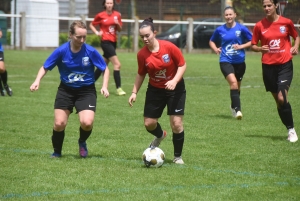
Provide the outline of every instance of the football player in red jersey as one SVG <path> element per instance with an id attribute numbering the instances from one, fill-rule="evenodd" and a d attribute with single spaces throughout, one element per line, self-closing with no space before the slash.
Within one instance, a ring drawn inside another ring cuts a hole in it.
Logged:
<path id="1" fill-rule="evenodd" d="M 121 14 L 114 10 L 114 0 L 104 0 L 102 4 L 105 10 L 97 14 L 94 19 L 89 26 L 92 31 L 101 38 L 101 47 L 103 51 L 103 56 L 107 65 L 111 62 L 114 69 L 113 74 L 117 90 L 117 95 L 125 95 L 126 93 L 122 90 L 121 85 L 121 79 L 120 72 L 121 64 L 116 54 L 117 31 L 120 32 L 122 28 Z M 99 78 L 102 72 L 98 68 L 95 71 L 95 81 Z M 98 31 L 95 26 L 98 26 L 99 24 L 100 30 Z"/>
<path id="2" fill-rule="evenodd" d="M 183 75 L 186 69 L 186 62 L 180 50 L 175 45 L 170 42 L 156 39 L 156 31 L 154 27 L 152 18 L 147 18 L 141 24 L 139 30 L 140 35 L 145 45 L 137 54 L 138 70 L 133 88 L 132 93 L 129 99 L 129 105 L 132 107 L 136 99 L 137 94 L 147 74 L 148 74 L 149 79 L 144 108 L 144 124 L 147 131 L 156 137 L 154 138 L 149 147 L 158 147 L 160 143 L 166 136 L 166 131 L 163 131 L 158 121 L 162 114 L 165 107 L 167 106 L 167 114 L 169 115 L 170 123 L 173 134 L 174 158 L 173 162 L 177 164 L 184 164 L 181 156 L 184 142 L 184 136 L 183 119 L 185 107 L 186 93 L 185 85 Z"/>
<path id="3" fill-rule="evenodd" d="M 292 59 L 294 55 L 298 54 L 299 42 L 299 37 L 297 31 L 294 26 L 293 22 L 289 19 L 279 15 L 278 10 L 279 5 L 278 0 L 263 0 L 263 7 L 266 15 L 267 16 L 256 24 L 253 31 L 252 44 L 252 50 L 256 52 L 262 52 L 262 63 L 263 79 L 266 90 L 271 92 L 276 102 L 278 113 L 282 122 L 288 130 L 288 136 L 287 140 L 291 142 L 296 142 L 298 139 L 294 126 L 291 106 L 288 100 L 288 93 L 293 77 L 293 64 Z M 294 46 L 291 45 L 290 37 L 294 38 Z M 259 40 L 261 44 L 259 47 Z"/>

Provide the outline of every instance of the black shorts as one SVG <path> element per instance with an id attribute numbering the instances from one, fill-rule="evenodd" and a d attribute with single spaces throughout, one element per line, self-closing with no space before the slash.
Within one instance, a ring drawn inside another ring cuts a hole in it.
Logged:
<path id="1" fill-rule="evenodd" d="M 72 88 L 67 86 L 62 83 L 60 83 L 57 93 L 54 106 L 54 109 L 58 109 L 69 110 L 71 114 L 73 111 L 73 107 L 77 108 L 76 109 L 76 113 L 77 113 L 83 110 L 91 110 L 95 112 L 96 110 L 96 99 L 97 99 L 95 86 L 93 83 L 92 85 L 79 88 Z"/>
<path id="2" fill-rule="evenodd" d="M 4 52 L 0 51 L 0 61 L 3 61 L 4 63 Z"/>
<path id="3" fill-rule="evenodd" d="M 242 81 L 244 74 L 245 74 L 246 66 L 245 62 L 237 64 L 233 64 L 226 62 L 220 62 L 220 68 L 225 78 L 231 73 L 233 73 L 235 76 L 238 82 Z"/>
<path id="4" fill-rule="evenodd" d="M 101 47 L 103 51 L 103 57 L 107 59 L 111 58 L 112 56 L 116 56 L 116 42 L 106 41 L 101 41 Z"/>
<path id="5" fill-rule="evenodd" d="M 155 118 L 160 118 L 162 114 L 165 107 L 166 105 L 167 107 L 167 115 L 184 115 L 186 96 L 186 92 L 184 80 L 181 80 L 177 85 L 175 89 L 171 91 L 169 90 L 153 87 L 152 85 L 148 84 L 148 86 L 146 94 L 144 110 L 144 117 Z"/>
<path id="6" fill-rule="evenodd" d="M 289 86 L 284 88 L 287 90 L 291 84 L 293 76 L 293 64 L 292 60 L 280 65 L 272 65 L 262 64 L 263 81 L 265 86 L 266 91 L 269 91 L 273 93 L 278 93 L 278 90 L 281 84 L 283 87 L 284 85 Z"/>

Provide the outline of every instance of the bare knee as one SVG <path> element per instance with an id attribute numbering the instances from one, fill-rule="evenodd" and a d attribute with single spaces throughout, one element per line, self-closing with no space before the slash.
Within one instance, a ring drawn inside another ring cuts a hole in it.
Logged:
<path id="1" fill-rule="evenodd" d="M 155 119 L 146 118 L 148 119 L 144 119 L 144 125 L 147 130 L 151 130 L 150 131 L 155 129 L 157 125 L 157 120 Z"/>
<path id="2" fill-rule="evenodd" d="M 93 127 L 93 121 L 91 120 L 84 120 L 80 122 L 80 125 L 82 129 L 86 131 L 90 131 Z"/>
<path id="3" fill-rule="evenodd" d="M 66 121 L 60 120 L 55 120 L 54 125 L 54 130 L 57 131 L 63 131 L 65 129 L 66 125 Z"/>

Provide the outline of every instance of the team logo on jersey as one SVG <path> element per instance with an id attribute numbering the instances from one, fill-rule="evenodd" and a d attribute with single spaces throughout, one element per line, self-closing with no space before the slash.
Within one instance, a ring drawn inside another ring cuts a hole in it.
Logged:
<path id="1" fill-rule="evenodd" d="M 68 76 L 68 81 L 69 79 L 68 83 L 73 83 L 79 81 L 84 81 L 84 79 L 83 79 L 85 75 L 84 74 L 70 73 Z"/>
<path id="2" fill-rule="evenodd" d="M 241 33 L 241 31 L 239 30 L 235 32 L 236 37 L 240 37 Z"/>
<path id="3" fill-rule="evenodd" d="M 271 40 L 269 44 L 271 50 L 272 49 L 279 49 L 280 47 L 280 39 L 276 40 L 275 38 L 275 40 Z"/>
<path id="4" fill-rule="evenodd" d="M 109 26 L 109 32 L 110 34 L 114 34 L 115 32 L 115 25 L 111 25 L 113 26 Z"/>
<path id="5" fill-rule="evenodd" d="M 89 64 L 89 57 L 83 57 L 82 59 L 82 63 L 84 66 L 88 66 Z"/>
<path id="6" fill-rule="evenodd" d="M 225 51 L 226 55 L 234 55 L 238 54 L 238 51 L 234 49 L 232 45 L 230 44 L 225 47 Z"/>
<path id="7" fill-rule="evenodd" d="M 155 73 L 155 77 L 157 78 L 161 78 L 166 79 L 166 69 L 158 71 Z"/>
<path id="8" fill-rule="evenodd" d="M 164 62 L 165 63 L 166 63 L 170 62 L 170 58 L 168 54 L 166 54 L 162 56 L 162 58 Z"/>
<path id="9" fill-rule="evenodd" d="M 286 27 L 284 26 L 280 26 L 280 28 L 279 28 L 281 33 L 286 33 Z"/>

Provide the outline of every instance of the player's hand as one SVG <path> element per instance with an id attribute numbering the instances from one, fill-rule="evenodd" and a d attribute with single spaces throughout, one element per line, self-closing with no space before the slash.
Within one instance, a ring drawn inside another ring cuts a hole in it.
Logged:
<path id="1" fill-rule="evenodd" d="M 177 82 L 173 80 L 168 81 L 165 85 L 166 86 L 165 89 L 170 90 L 174 90 L 176 88 Z"/>
<path id="2" fill-rule="evenodd" d="M 129 98 L 128 102 L 130 107 L 132 107 L 134 102 L 136 101 L 136 94 L 134 93 L 133 92 Z"/>
<path id="3" fill-rule="evenodd" d="M 102 87 L 100 91 L 101 94 L 106 98 L 110 97 L 109 96 L 109 92 L 107 88 L 103 87 Z"/>
<path id="4" fill-rule="evenodd" d="M 298 53 L 298 48 L 292 47 L 291 47 L 290 51 L 292 55 L 297 55 Z"/>
<path id="5" fill-rule="evenodd" d="M 39 82 L 34 82 L 30 87 L 30 91 L 32 92 L 38 90 L 39 88 Z"/>
<path id="6" fill-rule="evenodd" d="M 267 45 L 263 45 L 261 48 L 261 52 L 264 53 L 268 53 L 269 51 L 269 46 Z"/>

